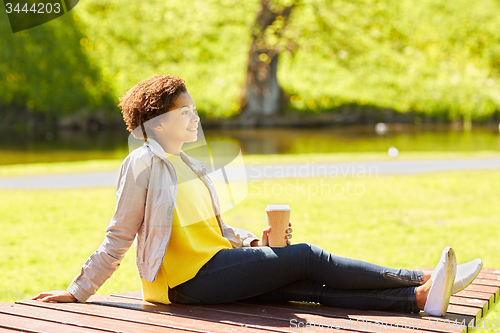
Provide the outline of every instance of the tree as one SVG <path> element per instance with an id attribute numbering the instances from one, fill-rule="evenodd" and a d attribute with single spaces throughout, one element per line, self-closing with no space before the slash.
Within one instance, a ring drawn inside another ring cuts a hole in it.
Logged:
<path id="1" fill-rule="evenodd" d="M 286 4 L 271 0 L 261 0 L 261 8 L 257 15 L 252 31 L 252 40 L 248 60 L 246 81 L 242 93 L 241 104 L 241 114 L 239 120 L 241 125 L 257 125 L 262 117 L 278 115 L 281 112 L 286 101 L 285 94 L 278 82 L 277 77 L 278 60 L 281 52 L 286 49 L 293 49 L 293 43 L 282 36 L 285 30 L 291 13 L 295 5 L 294 1 Z"/>

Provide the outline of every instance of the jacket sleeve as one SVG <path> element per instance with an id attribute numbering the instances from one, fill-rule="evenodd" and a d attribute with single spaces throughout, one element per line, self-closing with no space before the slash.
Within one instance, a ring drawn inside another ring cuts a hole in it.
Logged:
<path id="1" fill-rule="evenodd" d="M 100 286 L 108 279 L 119 266 L 127 251 L 134 240 L 139 229 L 143 223 L 146 197 L 150 171 L 145 162 L 136 156 L 130 154 L 121 165 L 116 195 L 117 201 L 114 214 L 107 228 L 104 240 L 97 250 L 89 257 L 82 267 L 79 275 L 74 278 L 67 290 L 80 302 L 84 302 L 97 291 Z"/>
<path id="2" fill-rule="evenodd" d="M 223 222 L 219 215 L 218 218 L 220 218 L 223 234 L 225 238 L 229 240 L 233 248 L 247 247 L 251 247 L 251 242 L 255 240 L 259 240 L 256 235 L 250 232 L 243 229 L 232 227 Z"/>

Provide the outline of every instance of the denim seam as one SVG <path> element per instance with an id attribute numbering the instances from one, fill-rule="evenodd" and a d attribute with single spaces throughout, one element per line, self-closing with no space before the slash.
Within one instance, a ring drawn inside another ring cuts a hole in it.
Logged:
<path id="1" fill-rule="evenodd" d="M 421 280 L 420 275 L 421 274 L 417 274 L 417 278 L 416 280 L 410 277 L 411 278 L 407 278 L 390 272 L 384 272 L 383 275 L 384 278 L 386 278 L 398 281 L 405 282 L 416 283 L 420 284 L 422 282 L 423 278 Z"/>
<path id="2" fill-rule="evenodd" d="M 416 294 L 417 286 L 414 286 L 412 290 L 412 294 L 411 309 L 413 313 L 418 313 L 420 312 L 420 308 L 419 310 L 416 298 Z M 422 273 L 422 280 L 423 278 L 423 271 Z"/>
<path id="3" fill-rule="evenodd" d="M 336 267 L 336 269 L 351 273 L 352 273 L 352 270 L 348 268 L 340 267 Z M 415 284 L 416 283 L 418 283 L 420 286 L 420 283 L 416 282 L 413 280 L 398 280 L 402 282 L 407 282 Z M 385 276 L 386 271 L 385 273 L 384 271 L 383 276 Z M 399 279 L 395 279 L 393 280 L 397 280 Z M 412 286 L 408 286 L 406 287 L 410 287 Z M 420 280 L 419 282 L 421 282 Z"/>

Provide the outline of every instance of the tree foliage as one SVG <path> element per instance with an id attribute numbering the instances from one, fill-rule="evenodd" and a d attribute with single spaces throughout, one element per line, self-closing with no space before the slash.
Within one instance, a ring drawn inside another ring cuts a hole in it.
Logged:
<path id="1" fill-rule="evenodd" d="M 292 107 L 304 110 L 321 110 L 334 108 L 344 103 L 368 104 L 383 108 L 392 108 L 402 112 L 412 110 L 432 114 L 442 114 L 451 118 L 468 115 L 477 118 L 489 116 L 500 104 L 500 15 L 499 2 L 489 0 L 473 3 L 464 0 L 450 1 L 439 1 L 337 0 L 305 0 L 302 7 L 295 10 L 289 24 L 295 28 L 288 30 L 291 38 L 299 43 L 296 54 L 283 58 L 281 70 L 278 74 L 285 90 L 292 94 Z"/>
<path id="2" fill-rule="evenodd" d="M 458 117 L 481 119 L 492 114 L 500 105 L 500 4 L 494 0 L 471 2 L 463 0 L 450 1 L 370 0 L 300 0 L 295 5 L 283 35 L 284 50 L 294 49 L 280 53 L 278 76 L 280 85 L 291 97 L 288 108 L 309 112 L 331 110 L 343 104 L 371 105 L 382 108 L 390 108 L 403 112 L 411 110 L 453 118 Z M 12 34 L 5 13 L 0 13 L 0 105 L 3 109 L 22 108 L 41 113 L 67 114 L 83 109 L 106 109 L 116 114 L 118 98 L 139 81 L 156 74 L 169 73 L 183 77 L 200 110 L 208 117 L 227 117 L 237 113 L 245 78 L 253 27 L 260 1 L 222 0 L 197 1 L 187 4 L 179 0 L 138 2 L 130 0 L 81 1 L 75 9 L 58 19 L 23 32 Z"/>
<path id="3" fill-rule="evenodd" d="M 81 42 L 83 35 L 72 17 L 67 15 L 40 26 L 13 34 L 10 30 L 6 13 L 2 13 L 0 23 L 0 105 L 4 111 L 8 110 L 26 110 L 33 113 L 51 113 L 55 116 L 68 114 L 83 108 L 91 109 L 108 108 L 112 105 L 112 98 L 109 92 L 109 85 L 102 79 L 98 65 L 91 62 L 82 51 Z"/>

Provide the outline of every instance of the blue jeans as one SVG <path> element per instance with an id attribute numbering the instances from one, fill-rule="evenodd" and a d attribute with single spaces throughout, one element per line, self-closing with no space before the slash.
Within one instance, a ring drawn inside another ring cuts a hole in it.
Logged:
<path id="1" fill-rule="evenodd" d="M 423 272 L 403 269 L 393 269 L 357 260 L 335 256 L 314 245 L 308 244 L 297 244 L 281 248 L 259 247 L 229 249 L 220 251 L 200 269 L 195 277 L 169 290 L 169 299 L 173 302 L 185 304 L 219 304 L 243 299 L 274 302 L 279 301 L 306 301 L 315 302 L 330 306 L 346 308 L 414 312 L 419 312 L 416 302 L 415 290 L 423 281 Z"/>

